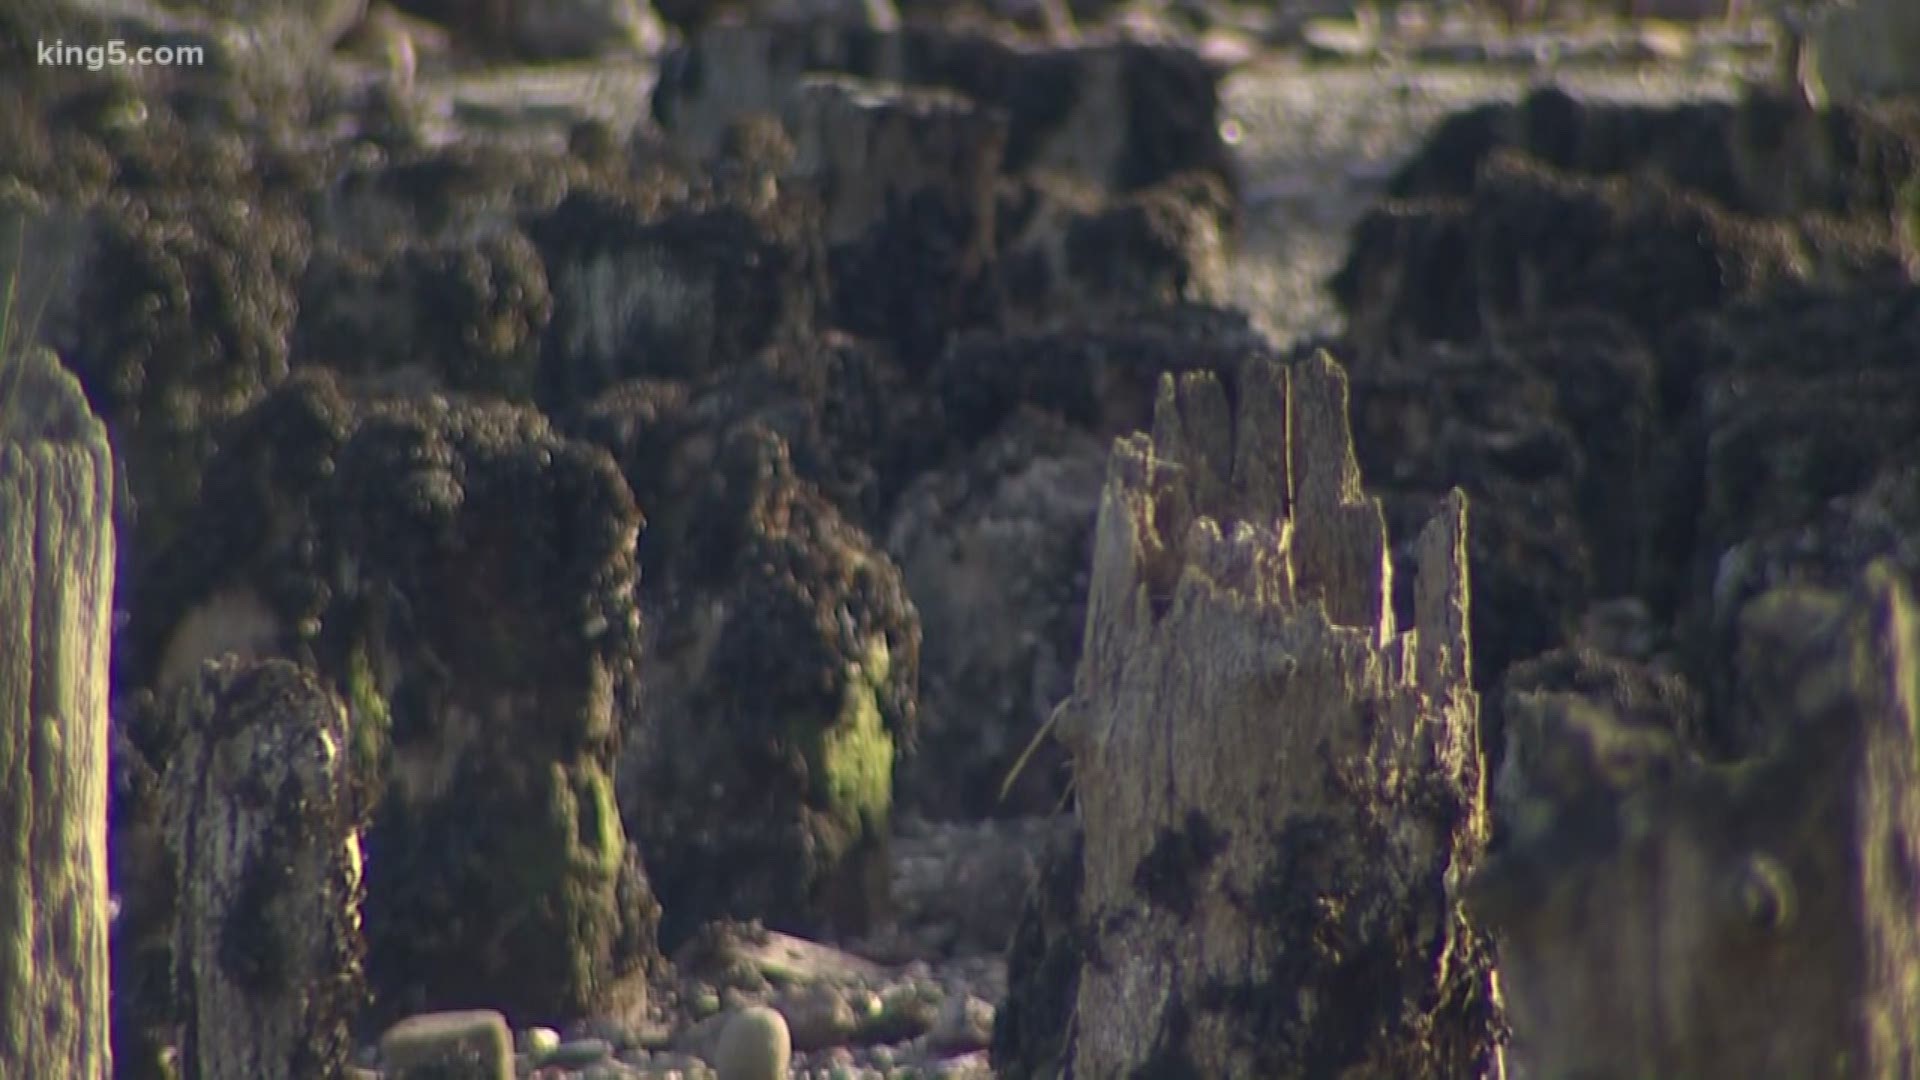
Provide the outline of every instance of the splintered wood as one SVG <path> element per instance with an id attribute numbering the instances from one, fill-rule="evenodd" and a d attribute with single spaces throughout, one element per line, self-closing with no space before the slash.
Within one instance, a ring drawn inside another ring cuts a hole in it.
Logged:
<path id="1" fill-rule="evenodd" d="M 1058 728 L 1072 755 L 1086 846 L 1080 921 L 1089 937 L 1076 1003 L 1076 1076 L 1476 1076 L 1494 1068 L 1496 1013 L 1486 942 L 1468 929 L 1454 891 L 1487 842 L 1475 695 L 1469 684 L 1464 495 L 1446 497 L 1420 539 L 1414 627 L 1395 628 L 1386 533 L 1379 503 L 1364 494 L 1348 425 L 1345 373 L 1324 353 L 1297 366 L 1249 361 L 1231 388 L 1208 372 L 1162 381 L 1151 433 L 1117 441 L 1098 519 L 1083 659 Z"/>

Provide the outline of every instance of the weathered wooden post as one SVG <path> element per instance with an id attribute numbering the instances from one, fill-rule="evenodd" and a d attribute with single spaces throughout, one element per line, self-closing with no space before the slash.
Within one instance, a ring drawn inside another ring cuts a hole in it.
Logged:
<path id="1" fill-rule="evenodd" d="M 111 510 L 113 463 L 104 426 L 92 413 L 77 381 L 49 351 L 33 350 L 0 359 L 0 1074 L 100 1080 L 110 1074 L 107 835 L 108 655 L 115 555 Z"/>
<path id="2" fill-rule="evenodd" d="M 1509 1061 L 1518 1080 L 1564 1077 L 1810 1076 L 1864 1078 L 1920 1076 L 1920 615 L 1899 573 L 1875 566 L 1851 595 L 1808 586 L 1781 587 L 1747 604 L 1740 621 L 1736 693 L 1746 726 L 1769 735 L 1767 750 L 1738 762 L 1703 765 L 1662 730 L 1633 722 L 1631 705 L 1601 692 L 1538 690 L 1508 695 L 1508 751 L 1499 788 L 1512 839 L 1469 888 L 1472 905 L 1497 935 L 1513 1033 Z"/>
<path id="3" fill-rule="evenodd" d="M 1452 494 L 1421 539 L 1415 628 L 1395 631 L 1385 529 L 1379 504 L 1362 493 L 1348 425 L 1345 373 L 1324 353 L 1294 368 L 1263 360 L 1242 368 L 1235 402 L 1211 373 L 1163 381 L 1151 434 L 1117 443 L 1098 519 L 1083 659 L 1058 729 L 1072 755 L 1085 841 L 1079 924 L 1087 937 L 1076 1002 L 1074 1074 L 1080 1077 L 1476 1077 L 1496 1068 L 1497 1011 L 1486 942 L 1468 926 L 1454 890 L 1487 841 L 1475 696 L 1468 679 L 1464 496 Z"/>
<path id="4" fill-rule="evenodd" d="M 353 1046 L 349 1028 L 364 1000 L 359 925 L 361 859 L 348 772 L 350 734 L 345 706 L 312 673 L 284 660 L 251 663 L 228 660 L 203 666 L 197 681 L 182 688 L 173 704 L 182 738 L 164 776 L 167 840 L 179 872 L 180 896 L 175 936 L 175 978 L 184 1019 L 181 1060 L 185 1075 L 211 1080 L 327 1080 L 345 1075 Z"/>

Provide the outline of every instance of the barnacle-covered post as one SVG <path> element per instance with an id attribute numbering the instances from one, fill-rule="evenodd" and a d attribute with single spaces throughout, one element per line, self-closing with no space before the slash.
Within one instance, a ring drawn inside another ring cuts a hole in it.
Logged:
<path id="1" fill-rule="evenodd" d="M 1348 423 L 1345 373 L 1324 353 L 1293 368 L 1262 360 L 1244 364 L 1232 392 L 1212 373 L 1163 380 L 1151 433 L 1117 443 L 1098 519 L 1083 658 L 1058 728 L 1072 755 L 1084 832 L 1084 878 L 1077 919 L 1087 938 L 1076 999 L 1074 1071 L 1077 1076 L 1473 1077 L 1497 1068 L 1497 1013 L 1488 946 L 1466 921 L 1453 887 L 1478 859 L 1487 839 L 1475 694 L 1469 686 L 1464 496 L 1450 494 L 1420 540 L 1414 628 L 1395 630 L 1386 531 L 1378 502 L 1363 495 Z"/>
<path id="2" fill-rule="evenodd" d="M 327 1080 L 345 1075 L 352 1048 L 349 1026 L 363 1002 L 359 913 L 361 865 L 346 708 L 311 672 L 284 660 L 257 662 L 228 660 L 207 664 L 173 701 L 181 741 L 165 774 L 166 835 L 181 883 L 175 938 L 175 984 L 183 1015 L 181 1059 L 186 1075 L 215 1080 Z"/>
<path id="3" fill-rule="evenodd" d="M 0 355 L 0 1046 L 7 1075 L 98 1080 L 110 1074 L 107 837 L 108 653 L 115 556 L 111 508 L 113 464 L 104 426 L 91 411 L 77 381 L 50 351 L 35 350 Z"/>

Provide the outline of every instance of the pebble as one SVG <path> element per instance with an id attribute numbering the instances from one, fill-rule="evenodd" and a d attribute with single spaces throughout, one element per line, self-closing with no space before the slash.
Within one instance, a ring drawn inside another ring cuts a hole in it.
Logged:
<path id="1" fill-rule="evenodd" d="M 602 1017 L 593 1017 L 569 1024 L 562 1041 L 573 1041 L 591 1039 L 601 1039 L 616 1049 L 637 1045 L 642 1041 L 635 1029 L 617 1020 Z"/>
<path id="2" fill-rule="evenodd" d="M 661 1052 L 654 1055 L 651 1064 L 652 1068 L 689 1073 L 697 1072 L 707 1068 L 706 1063 L 698 1057 L 690 1054 L 674 1052 Z"/>
<path id="3" fill-rule="evenodd" d="M 882 1006 L 880 1015 L 865 1026 L 864 1033 L 874 1041 L 892 1043 L 917 1038 L 930 1030 L 938 1020 L 939 998 L 937 990 L 930 996 L 923 992 L 923 987 L 915 984 L 906 984 L 886 990 L 881 996 Z"/>
<path id="4" fill-rule="evenodd" d="M 714 1064 L 721 1080 L 787 1080 L 792 1051 L 790 1034 L 785 1017 L 774 1008 L 758 1007 L 741 1011 L 729 1019 L 722 1032 Z"/>
<path id="5" fill-rule="evenodd" d="M 790 1032 L 792 1046 L 797 1051 L 810 1052 L 840 1045 L 849 1039 L 860 1026 L 860 1018 L 844 993 L 835 987 L 820 985 L 780 995 L 770 1003 L 784 1016 Z"/>
<path id="6" fill-rule="evenodd" d="M 599 1038 L 580 1038 L 559 1045 L 543 1058 L 542 1065 L 578 1070 L 609 1061 L 613 1055 L 613 1047 L 609 1041 Z"/>
<path id="7" fill-rule="evenodd" d="M 720 1012 L 722 1002 L 719 993 L 711 987 L 702 986 L 693 993 L 691 1004 L 694 1016 L 704 1018 Z"/>
<path id="8" fill-rule="evenodd" d="M 532 1027 L 521 1032 L 517 1040 L 520 1050 L 538 1059 L 550 1054 L 561 1045 L 562 1040 L 558 1031 L 549 1027 Z"/>
<path id="9" fill-rule="evenodd" d="M 928 1036 L 928 1047 L 938 1053 L 946 1054 L 984 1050 L 990 1045 L 996 1009 L 991 1003 L 971 994 L 957 994 L 948 998 L 941 1009 L 939 1018 Z"/>
<path id="10" fill-rule="evenodd" d="M 945 1059 L 934 1064 L 926 1075 L 932 1080 L 989 1080 L 993 1076 L 986 1052 L 978 1052 L 957 1057 Z"/>
<path id="11" fill-rule="evenodd" d="M 400 1076 L 417 1071 L 424 1074 L 458 1065 L 468 1076 L 511 1080 L 515 1074 L 511 1035 L 503 1015 L 492 1009 L 424 1014 L 404 1019 L 386 1031 L 379 1043 L 386 1070 Z"/>

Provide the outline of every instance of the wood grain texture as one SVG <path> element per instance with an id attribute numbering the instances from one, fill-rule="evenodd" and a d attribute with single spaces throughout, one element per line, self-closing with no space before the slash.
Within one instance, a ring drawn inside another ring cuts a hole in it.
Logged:
<path id="1" fill-rule="evenodd" d="M 1452 493 L 1420 542 L 1417 626 L 1395 632 L 1381 508 L 1363 493 L 1347 424 L 1345 373 L 1324 353 L 1290 369 L 1268 360 L 1247 364 L 1233 393 L 1210 373 L 1163 382 L 1152 432 L 1117 442 L 1098 520 L 1083 662 L 1059 727 L 1072 756 L 1086 841 L 1081 920 L 1093 939 L 1077 992 L 1076 1076 L 1474 1076 L 1492 1067 L 1494 1006 L 1485 943 L 1468 927 L 1450 886 L 1475 863 L 1487 837 L 1473 694 L 1466 659 L 1465 496 Z"/>
<path id="2" fill-rule="evenodd" d="M 78 383 L 50 352 L 35 351 L 16 358 L 17 396 L 0 439 L 0 1049 L 0 1074 L 97 1080 L 110 1074 L 107 843 L 108 645 L 116 544 L 110 515 L 113 466 L 104 428 L 91 412 Z"/>
<path id="3" fill-rule="evenodd" d="M 181 1060 L 185 1074 L 210 1080 L 327 1080 L 345 1075 L 353 1047 L 349 1026 L 362 1004 L 359 930 L 360 846 L 348 795 L 348 724 L 345 706 L 310 672 L 286 661 L 226 661 L 210 663 L 173 700 L 182 741 L 165 775 L 166 833 L 182 884 L 175 938 L 175 982 L 184 1020 Z"/>

